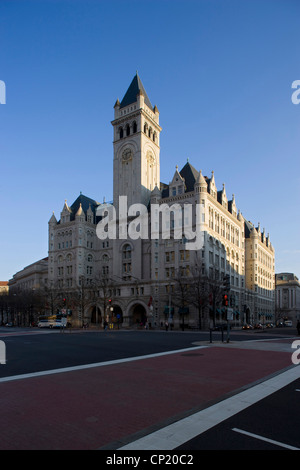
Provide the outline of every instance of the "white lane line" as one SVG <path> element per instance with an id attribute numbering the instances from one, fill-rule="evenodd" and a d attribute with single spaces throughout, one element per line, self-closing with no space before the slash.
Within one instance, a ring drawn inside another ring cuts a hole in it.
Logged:
<path id="1" fill-rule="evenodd" d="M 225 400 L 170 425 L 135 441 L 121 447 L 117 450 L 172 450 L 208 430 L 218 424 L 234 415 L 299 378 L 300 374 L 300 367 L 295 366 L 286 371 Z"/>
<path id="2" fill-rule="evenodd" d="M 165 356 L 184 352 L 188 353 L 188 352 L 206 348 L 208 346 L 196 346 L 198 347 L 187 348 L 152 354 L 141 356 L 132 357 L 121 359 L 101 362 L 82 365 L 63 368 L 48 370 L 37 372 L 30 373 L 11 376 L 0 378 L 0 383 L 32 378 L 61 373 L 70 372 L 88 369 L 92 368 L 101 367 L 142 360 Z"/>
<path id="3" fill-rule="evenodd" d="M 290 450 L 300 450 L 300 448 L 295 447 L 278 441 L 267 438 L 256 434 L 245 431 L 238 428 L 232 428 L 232 431 L 234 431 L 245 435 L 253 438 L 267 442 Z"/>

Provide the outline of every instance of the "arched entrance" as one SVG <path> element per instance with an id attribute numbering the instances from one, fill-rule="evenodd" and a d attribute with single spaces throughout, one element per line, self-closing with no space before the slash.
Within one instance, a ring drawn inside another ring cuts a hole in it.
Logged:
<path id="1" fill-rule="evenodd" d="M 131 319 L 132 317 L 132 323 L 135 324 L 141 325 L 145 325 L 147 321 L 147 315 L 146 308 L 141 304 L 136 304 L 132 307 L 131 311 L 132 311 Z"/>
<path id="2" fill-rule="evenodd" d="M 91 324 L 101 324 L 102 322 L 101 312 L 99 308 L 100 307 L 94 306 L 92 307 L 91 308 L 91 315 L 90 320 Z"/>
<path id="3" fill-rule="evenodd" d="M 112 316 L 112 321 L 118 325 L 120 325 L 122 322 L 123 324 L 123 312 L 120 306 L 117 305 L 113 305 Z"/>

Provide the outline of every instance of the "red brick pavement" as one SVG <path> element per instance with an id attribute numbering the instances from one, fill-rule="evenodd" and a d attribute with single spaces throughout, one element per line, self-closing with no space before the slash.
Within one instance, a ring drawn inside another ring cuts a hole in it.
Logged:
<path id="1" fill-rule="evenodd" d="M 59 449 L 80 450 L 97 449 L 158 424 L 193 409 L 207 406 L 227 394 L 291 365 L 291 355 L 285 352 L 238 349 L 214 346 L 203 349 L 125 363 L 0 383 L 0 399 L 1 413 L 0 432 L 1 436 L 0 449 L 33 449 L 37 450 Z"/>

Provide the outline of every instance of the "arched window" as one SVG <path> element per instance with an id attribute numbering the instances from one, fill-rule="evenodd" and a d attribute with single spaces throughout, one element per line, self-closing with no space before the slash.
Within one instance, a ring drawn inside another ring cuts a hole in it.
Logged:
<path id="1" fill-rule="evenodd" d="M 129 136 L 130 134 L 130 128 L 129 124 L 127 124 L 126 129 L 126 135 Z"/>
<path id="2" fill-rule="evenodd" d="M 127 245 L 124 245 L 123 250 L 123 259 L 131 259 L 131 246 L 129 244 L 125 244 Z"/>
<path id="3" fill-rule="evenodd" d="M 133 133 L 136 133 L 137 131 L 137 124 L 135 120 L 133 123 Z"/>
<path id="4" fill-rule="evenodd" d="M 123 128 L 121 127 L 120 126 L 119 131 L 120 139 L 123 138 Z"/>
<path id="5" fill-rule="evenodd" d="M 132 268 L 131 263 L 131 247 L 129 244 L 125 244 L 122 250 L 122 273 L 124 278 L 129 279 L 131 278 L 131 272 Z"/>

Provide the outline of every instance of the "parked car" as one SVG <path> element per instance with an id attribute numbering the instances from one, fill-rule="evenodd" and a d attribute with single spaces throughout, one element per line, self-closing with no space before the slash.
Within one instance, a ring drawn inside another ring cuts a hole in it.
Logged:
<path id="1" fill-rule="evenodd" d="M 249 329 L 253 329 L 253 325 L 249 324 L 244 324 L 242 327 L 242 329 L 246 330 Z"/>
<path id="2" fill-rule="evenodd" d="M 12 322 L 8 322 L 7 324 L 6 322 L 6 327 L 13 327 L 13 323 Z"/>
<path id="3" fill-rule="evenodd" d="M 293 325 L 292 326 L 292 321 L 290 320 L 286 320 L 285 322 L 284 320 L 284 325 L 287 327 L 292 327 Z"/>

